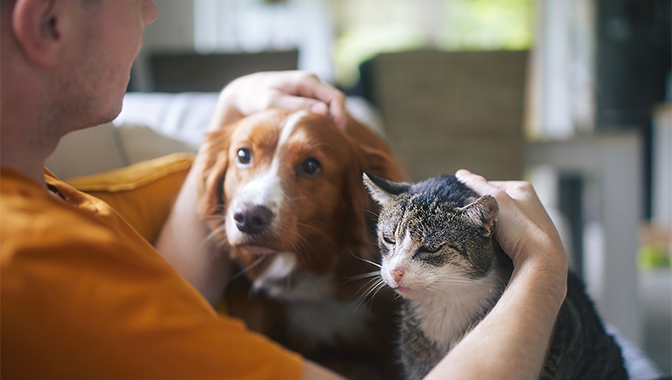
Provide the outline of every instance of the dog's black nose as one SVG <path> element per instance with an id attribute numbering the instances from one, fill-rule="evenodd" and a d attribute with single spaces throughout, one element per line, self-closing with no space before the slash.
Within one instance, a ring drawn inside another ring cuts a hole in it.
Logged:
<path id="1" fill-rule="evenodd" d="M 234 213 L 233 217 L 237 227 L 242 232 L 248 234 L 256 234 L 262 232 L 269 227 L 272 221 L 273 215 L 272 211 L 268 208 L 264 206 L 254 205 L 246 205 Z"/>

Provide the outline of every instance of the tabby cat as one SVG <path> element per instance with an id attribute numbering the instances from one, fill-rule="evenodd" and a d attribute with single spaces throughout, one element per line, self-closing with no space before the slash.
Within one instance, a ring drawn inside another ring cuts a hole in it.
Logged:
<path id="1" fill-rule="evenodd" d="M 399 346 L 405 374 L 408 379 L 421 379 L 477 324 L 485 317 L 503 293 L 513 270 L 511 262 L 492 237 L 498 211 L 497 201 L 491 196 L 480 196 L 450 175 L 439 176 L 417 184 L 398 183 L 365 174 L 364 182 L 375 200 L 382 206 L 378 221 L 377 231 L 382 261 L 381 274 L 383 281 L 405 299 L 402 311 Z M 591 300 L 586 296 L 582 282 L 569 272 L 567 296 L 560 310 L 547 356 L 540 379 L 627 379 L 620 349 L 611 336 L 607 334 Z"/>

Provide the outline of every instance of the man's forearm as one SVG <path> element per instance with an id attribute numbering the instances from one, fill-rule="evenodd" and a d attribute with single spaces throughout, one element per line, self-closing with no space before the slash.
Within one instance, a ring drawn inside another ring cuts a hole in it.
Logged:
<path id="1" fill-rule="evenodd" d="M 557 315 L 566 293 L 566 274 L 560 273 L 547 265 L 529 264 L 515 270 L 508 286 L 501 298 L 485 319 L 453 349 L 425 379 L 537 379 L 541 371 Z"/>
<path id="2" fill-rule="evenodd" d="M 155 245 L 160 254 L 212 304 L 217 303 L 221 297 L 226 282 L 229 277 L 230 266 L 228 260 L 228 255 L 216 252 L 212 243 L 208 241 L 208 229 L 204 222 L 197 214 L 197 196 L 198 175 L 201 165 L 197 159 L 188 176 Z"/>

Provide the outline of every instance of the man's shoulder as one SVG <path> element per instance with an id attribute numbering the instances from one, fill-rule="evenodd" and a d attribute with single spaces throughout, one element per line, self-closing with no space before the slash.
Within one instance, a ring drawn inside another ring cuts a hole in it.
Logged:
<path id="1" fill-rule="evenodd" d="M 36 183 L 4 170 L 0 174 L 0 244 L 3 261 L 17 251 L 28 249 L 39 249 L 62 246 L 68 244 L 98 244 L 102 242 L 115 240 L 112 231 L 94 220 L 71 205 L 42 189 Z"/>

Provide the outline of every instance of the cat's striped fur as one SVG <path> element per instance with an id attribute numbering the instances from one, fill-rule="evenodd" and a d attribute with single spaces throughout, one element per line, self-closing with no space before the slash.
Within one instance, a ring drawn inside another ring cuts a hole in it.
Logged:
<path id="1" fill-rule="evenodd" d="M 453 176 L 439 176 L 417 184 L 395 183 L 377 177 L 364 175 L 364 181 L 372 195 L 382 206 L 377 227 L 382 261 L 381 278 L 405 299 L 400 327 L 399 349 L 406 377 L 413 380 L 422 378 L 477 324 L 484 318 L 500 297 L 508 282 L 513 269 L 510 259 L 502 251 L 492 237 L 498 211 L 497 201 L 491 196 L 480 197 Z M 620 350 L 612 337 L 607 334 L 593 304 L 586 295 L 581 281 L 569 273 L 567 297 L 560 310 L 541 379 L 627 379 Z"/>

